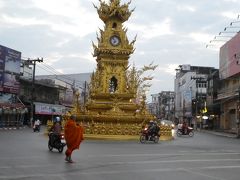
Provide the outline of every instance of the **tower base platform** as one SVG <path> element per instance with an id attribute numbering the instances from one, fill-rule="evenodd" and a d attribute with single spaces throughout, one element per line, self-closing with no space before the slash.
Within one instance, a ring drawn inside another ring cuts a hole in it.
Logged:
<path id="1" fill-rule="evenodd" d="M 84 134 L 84 139 L 87 140 L 103 140 L 120 141 L 139 141 L 140 136 L 132 135 L 133 136 L 129 135 L 102 135 L 88 134 Z M 171 136 L 160 136 L 160 141 L 165 141 L 172 140 L 175 138 Z"/>

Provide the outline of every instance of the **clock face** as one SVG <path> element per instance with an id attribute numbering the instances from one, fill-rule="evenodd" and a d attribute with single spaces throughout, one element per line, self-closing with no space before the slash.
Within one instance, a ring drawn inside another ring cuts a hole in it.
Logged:
<path id="1" fill-rule="evenodd" d="M 116 46 L 120 44 L 120 38 L 117 36 L 115 35 L 111 37 L 110 40 L 111 45 Z"/>

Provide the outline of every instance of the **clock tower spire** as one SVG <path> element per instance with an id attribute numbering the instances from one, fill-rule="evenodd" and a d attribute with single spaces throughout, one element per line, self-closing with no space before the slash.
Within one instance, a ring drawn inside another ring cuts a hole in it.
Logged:
<path id="1" fill-rule="evenodd" d="M 134 45 L 135 39 L 130 43 L 126 35 L 127 31 L 123 26 L 123 23 L 128 20 L 130 16 L 134 10 L 129 10 L 129 6 L 131 1 L 122 5 L 120 4 L 120 0 L 111 0 L 108 4 L 100 0 L 100 7 L 94 6 L 97 10 L 99 17 L 105 23 L 104 30 L 100 29 L 100 36 L 96 38 L 98 39 L 98 45 L 93 44 L 94 51 L 93 56 L 96 57 L 97 64 L 97 68 L 96 75 L 101 73 L 101 78 L 98 82 L 98 86 L 94 89 L 100 93 L 116 93 L 118 94 L 129 93 L 127 90 L 126 75 L 126 71 L 128 67 L 128 60 L 130 56 L 134 51 Z"/>

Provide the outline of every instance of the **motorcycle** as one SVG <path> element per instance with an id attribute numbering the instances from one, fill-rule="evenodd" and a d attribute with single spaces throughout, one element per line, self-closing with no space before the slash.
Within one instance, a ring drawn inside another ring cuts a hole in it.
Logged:
<path id="1" fill-rule="evenodd" d="M 152 142 L 157 143 L 159 142 L 159 138 L 160 138 L 159 132 L 155 132 L 151 133 L 149 132 L 147 127 L 145 127 L 141 132 L 140 138 L 140 142 L 142 143 L 146 143 L 148 141 L 154 141 Z"/>
<path id="2" fill-rule="evenodd" d="M 33 132 L 40 132 L 40 125 L 35 125 L 33 128 Z"/>
<path id="3" fill-rule="evenodd" d="M 194 135 L 194 132 L 192 127 L 187 127 L 187 129 L 185 133 L 182 128 L 178 128 L 177 132 L 177 136 L 179 137 L 183 135 L 187 135 L 191 137 L 195 136 Z"/>
<path id="4" fill-rule="evenodd" d="M 64 141 L 64 134 L 60 133 L 62 134 L 56 134 L 52 132 L 51 132 L 47 135 L 49 136 L 48 147 L 51 152 L 53 149 L 54 148 L 58 150 L 60 154 L 61 152 L 62 154 L 65 145 L 67 144 Z"/>

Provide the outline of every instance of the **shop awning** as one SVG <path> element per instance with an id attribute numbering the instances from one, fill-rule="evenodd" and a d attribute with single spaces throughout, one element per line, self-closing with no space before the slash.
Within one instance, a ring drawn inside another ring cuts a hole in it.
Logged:
<path id="1" fill-rule="evenodd" d="M 0 103 L 0 108 L 4 109 L 15 108 L 16 109 L 25 108 L 25 105 L 21 103 Z"/>

